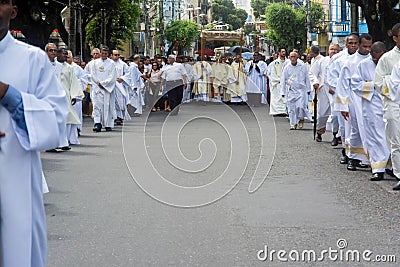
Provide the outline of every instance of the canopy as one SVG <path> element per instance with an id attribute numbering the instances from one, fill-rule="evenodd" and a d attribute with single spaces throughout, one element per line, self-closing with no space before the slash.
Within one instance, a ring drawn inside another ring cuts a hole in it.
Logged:
<path id="1" fill-rule="evenodd" d="M 216 41 L 214 40 L 221 41 L 236 41 L 240 42 L 243 41 L 243 31 L 205 31 L 205 30 L 201 32 L 201 38 L 206 40 L 209 41 Z"/>
<path id="2" fill-rule="evenodd" d="M 207 49 L 203 50 L 199 50 L 194 53 L 201 55 L 203 54 L 203 51 L 204 51 L 204 55 L 209 56 L 214 56 L 215 54 L 213 50 L 209 49 Z"/>

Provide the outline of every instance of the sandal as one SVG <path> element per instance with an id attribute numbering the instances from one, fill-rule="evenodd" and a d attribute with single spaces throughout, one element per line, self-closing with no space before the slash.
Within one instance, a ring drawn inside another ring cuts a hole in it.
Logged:
<path id="1" fill-rule="evenodd" d="M 157 110 L 154 106 L 151 110 L 152 112 L 156 112 Z"/>

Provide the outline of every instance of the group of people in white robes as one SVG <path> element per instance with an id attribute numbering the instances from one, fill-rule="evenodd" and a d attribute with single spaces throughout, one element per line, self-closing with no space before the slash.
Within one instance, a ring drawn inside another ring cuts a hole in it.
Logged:
<path id="1" fill-rule="evenodd" d="M 400 22 L 391 29 L 396 46 L 387 53 L 383 42 L 373 42 L 370 34 L 357 35 L 353 33 L 346 38 L 346 48 L 337 54 L 337 45 L 330 45 L 327 57 L 318 59 L 317 53 L 310 53 L 313 58 L 310 70 L 311 84 L 317 93 L 318 103 L 317 128 L 317 141 L 322 142 L 322 136 L 330 119 L 333 135 L 332 146 L 342 143 L 342 156 L 340 160 L 340 164 L 347 164 L 348 171 L 355 171 L 360 168 L 370 167 L 372 172 L 371 181 L 379 181 L 384 179 L 385 172 L 399 181 L 400 175 L 400 124 L 399 101 L 400 77 L 400 38 L 396 36 L 400 31 Z M 400 181 L 392 189 L 400 191 Z"/>

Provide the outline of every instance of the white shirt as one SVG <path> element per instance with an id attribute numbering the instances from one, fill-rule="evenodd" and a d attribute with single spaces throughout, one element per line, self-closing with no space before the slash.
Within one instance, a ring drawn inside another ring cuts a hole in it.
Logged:
<path id="1" fill-rule="evenodd" d="M 163 68 L 163 72 L 161 76 L 164 80 L 169 81 L 183 80 L 183 76 L 187 76 L 187 73 L 185 68 L 181 63 L 177 63 L 175 62 L 171 65 L 172 64 L 167 65 Z"/>

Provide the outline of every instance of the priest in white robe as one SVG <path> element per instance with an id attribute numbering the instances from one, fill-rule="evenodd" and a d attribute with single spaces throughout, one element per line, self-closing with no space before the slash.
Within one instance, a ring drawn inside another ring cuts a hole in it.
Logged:
<path id="1" fill-rule="evenodd" d="M 127 78 L 129 75 L 129 66 L 125 62 L 120 59 L 120 55 L 118 50 L 113 50 L 111 55 L 111 59 L 113 60 L 116 67 L 117 77 L 116 85 L 115 90 L 115 103 L 116 117 L 117 115 L 116 122 L 117 125 L 122 125 L 124 120 L 129 120 L 130 118 L 127 108 L 129 97 L 127 88 L 126 88 L 129 83 L 126 83 Z"/>
<path id="2" fill-rule="evenodd" d="M 270 64 L 271 66 L 270 70 L 271 72 L 269 77 L 271 85 L 270 88 L 270 110 L 269 115 L 286 115 L 286 106 L 284 100 L 281 95 L 281 75 L 283 68 L 283 66 L 287 60 L 286 57 L 286 49 L 280 49 L 279 53 L 279 57 Z"/>
<path id="3" fill-rule="evenodd" d="M 194 85 L 192 91 L 194 95 L 194 99 L 198 100 L 199 101 L 210 101 L 210 95 L 212 99 L 213 97 L 212 84 L 213 70 L 210 64 L 206 61 L 197 61 L 193 66 L 193 77 Z"/>
<path id="4" fill-rule="evenodd" d="M 244 66 L 241 55 L 237 54 L 235 58 L 234 62 L 232 62 L 231 67 L 233 75 L 235 78 L 235 82 L 230 84 L 230 85 L 227 92 L 228 96 L 226 97 L 231 100 L 229 101 L 232 103 L 238 103 L 245 102 L 247 101 L 247 97 L 245 89 L 246 81 L 247 78 L 245 74 L 244 67 Z"/>
<path id="5" fill-rule="evenodd" d="M 362 115 L 362 120 L 358 120 L 359 128 L 365 133 L 363 143 L 371 164 L 372 174 L 371 181 L 379 181 L 384 179 L 385 170 L 390 154 L 387 145 L 385 133 L 385 127 L 383 119 L 383 111 L 382 100 L 379 93 L 375 89 L 373 82 L 372 83 L 377 63 L 385 51 L 385 44 L 381 42 L 375 42 L 371 48 L 371 54 L 368 58 L 364 59 L 358 64 L 356 73 L 352 76 L 351 83 L 353 92 L 353 99 L 358 99 L 353 103 L 361 103 L 361 106 L 356 104 L 355 107 L 357 115 Z"/>
<path id="6" fill-rule="evenodd" d="M 76 76 L 74 67 L 73 67 L 66 62 L 66 58 L 68 54 L 67 49 L 62 48 L 57 51 L 57 61 L 61 63 L 62 65 L 60 81 L 66 93 L 67 100 L 69 101 L 69 110 L 67 122 L 67 138 L 68 142 L 67 146 L 70 144 L 76 145 L 80 145 L 78 138 L 78 133 L 77 129 L 82 122 L 76 111 L 73 106 L 75 105 L 78 99 L 82 99 L 84 95 L 83 91 L 79 82 Z"/>
<path id="7" fill-rule="evenodd" d="M 103 126 L 105 127 L 106 131 L 111 131 L 114 126 L 115 112 L 115 96 L 114 92 L 117 76 L 114 62 L 108 57 L 109 53 L 108 47 L 104 46 L 101 49 L 101 57 L 93 62 L 92 77 L 93 84 L 92 85 L 91 93 L 93 104 L 93 112 L 94 126 L 93 131 L 100 132 Z"/>
<path id="8" fill-rule="evenodd" d="M 0 265 L 4 267 L 27 266 L 46 267 L 47 247 L 46 218 L 44 207 L 42 189 L 42 167 L 40 157 L 40 151 L 58 146 L 61 132 L 65 131 L 68 106 L 64 91 L 53 72 L 51 65 L 45 53 L 37 48 L 15 40 L 8 31 L 10 18 L 14 18 L 17 13 L 17 7 L 10 1 L 1 4 L 0 11 L 0 146 L 0 242 Z M 9 60 L 11 54 L 14 60 Z"/>
<path id="9" fill-rule="evenodd" d="M 258 52 L 254 52 L 254 59 L 247 62 L 245 66 L 245 71 L 247 75 L 246 90 L 246 94 L 256 94 L 260 95 L 260 102 L 265 103 L 267 98 L 267 93 L 266 89 L 267 85 L 266 83 L 267 81 L 266 76 L 267 78 L 267 65 L 264 61 L 260 60 L 260 56 Z"/>
<path id="10" fill-rule="evenodd" d="M 226 92 L 229 85 L 235 82 L 235 78 L 232 71 L 231 67 L 226 63 L 226 59 L 227 58 L 223 57 L 219 59 L 212 65 L 213 71 L 213 80 L 214 94 L 214 98 L 218 101 L 223 101 L 225 102 L 230 100 L 227 98 L 227 94 Z"/>
<path id="11" fill-rule="evenodd" d="M 364 167 L 359 163 L 366 164 L 368 163 L 366 151 L 364 146 L 365 134 L 364 127 L 359 127 L 363 120 L 361 112 L 362 112 L 361 99 L 353 96 L 351 79 L 356 72 L 358 63 L 369 56 L 369 52 L 372 44 L 372 36 L 368 34 L 362 34 L 359 40 L 359 48 L 353 55 L 349 56 L 344 64 L 340 73 L 336 92 L 335 105 L 335 111 L 341 112 L 348 125 L 345 131 L 346 154 L 349 159 L 348 162 L 347 169 L 351 171 L 357 170 L 357 167 Z"/>
<path id="12" fill-rule="evenodd" d="M 289 56 L 290 64 L 286 65 L 282 72 L 280 84 L 281 84 L 281 96 L 286 99 L 286 104 L 289 116 L 290 124 L 290 130 L 295 130 L 299 125 L 299 129 L 303 127 L 302 123 L 305 117 L 309 118 L 309 114 L 307 105 L 305 104 L 304 97 L 311 92 L 311 86 L 309 78 L 309 74 L 307 68 L 305 64 L 301 64 L 297 61 L 299 57 L 297 52 L 291 52 Z"/>
<path id="13" fill-rule="evenodd" d="M 130 94 L 130 102 L 131 104 L 135 109 L 134 113 L 138 115 L 142 114 L 144 102 L 143 95 L 145 84 L 142 77 L 143 75 L 138 68 L 138 64 L 140 61 L 140 56 L 135 54 L 133 62 L 130 63 L 129 75 L 130 87 L 131 87 Z"/>

